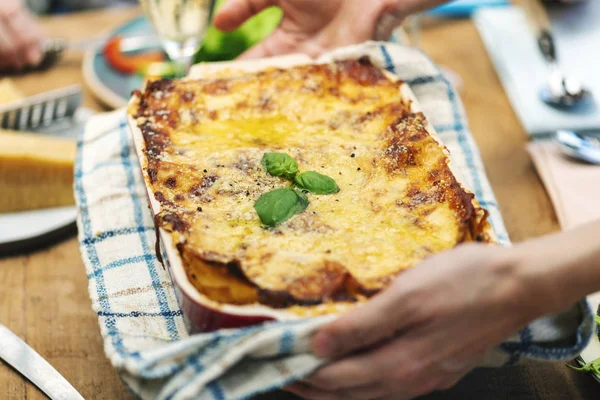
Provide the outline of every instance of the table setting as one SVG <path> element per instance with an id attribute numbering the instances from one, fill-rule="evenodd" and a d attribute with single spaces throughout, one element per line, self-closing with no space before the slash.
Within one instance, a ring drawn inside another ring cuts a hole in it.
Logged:
<path id="1" fill-rule="evenodd" d="M 66 140 L 76 149 L 72 158 L 74 199 L 71 204 L 43 209 L 0 213 L 0 280 L 13 289 L 0 288 L 0 325 L 0 357 L 15 370 L 0 366 L 0 397 L 77 398 L 212 399 L 297 398 L 279 389 L 313 373 L 326 362 L 310 353 L 311 335 L 334 318 L 329 316 L 267 322 L 263 324 L 200 332 L 176 277 L 159 242 L 135 147 L 127 126 L 126 110 L 131 92 L 156 77 L 196 79 L 228 66 L 211 63 L 230 61 L 268 35 L 282 17 L 278 10 L 268 10 L 244 30 L 225 36 L 209 25 L 216 5 L 207 1 L 203 10 L 188 9 L 194 20 L 203 22 L 176 39 L 160 16 L 165 11 L 143 3 L 142 8 L 120 9 L 118 18 L 108 10 L 87 12 L 79 18 L 90 21 L 90 28 L 70 37 L 66 25 L 76 26 L 79 16 L 45 17 L 47 26 L 56 33 L 48 48 L 54 59 L 41 71 L 9 78 L 28 93 L 0 108 L 1 129 Z M 600 32 L 593 22 L 600 9 L 594 1 L 571 5 L 551 5 L 548 20 L 534 21 L 525 4 L 511 5 L 506 1 L 473 2 L 460 0 L 418 16 L 418 48 L 409 44 L 405 31 L 397 30 L 389 40 L 339 48 L 311 62 L 299 55 L 263 61 L 263 65 L 287 66 L 309 62 L 319 63 L 368 57 L 375 66 L 400 78 L 409 87 L 461 173 L 461 180 L 487 211 L 496 242 L 503 247 L 556 230 L 570 230 L 600 216 L 595 205 L 599 192 L 592 183 L 600 177 L 600 135 L 600 112 L 596 107 L 600 81 L 591 73 L 597 53 L 589 50 Z M 478 369 L 455 388 L 423 398 L 563 398 L 586 399 L 596 392 L 600 372 L 592 368 L 600 354 L 595 315 L 600 303 L 600 294 L 583 299 L 564 312 L 539 318 L 486 353 Z M 53 74 L 62 74 L 56 85 L 38 86 L 41 79 L 50 80 Z M 460 39 L 448 46 L 440 39 L 451 33 Z M 42 391 L 24 385 L 16 369 Z M 542 33 L 550 34 L 550 47 L 543 47 Z M 454 56 L 465 45 L 471 57 Z M 43 317 L 46 300 L 53 318 Z M 21 314 L 19 303 L 26 304 L 27 314 Z M 573 29 L 574 18 L 584 21 Z M 44 339 L 45 329 L 55 333 Z"/>

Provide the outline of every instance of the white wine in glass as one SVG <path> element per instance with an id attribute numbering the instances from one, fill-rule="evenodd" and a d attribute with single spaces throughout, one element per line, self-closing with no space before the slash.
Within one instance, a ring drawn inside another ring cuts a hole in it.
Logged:
<path id="1" fill-rule="evenodd" d="M 215 0 L 140 0 L 144 12 L 156 30 L 170 59 L 183 65 L 187 71 L 191 64 L 194 56 L 199 49 L 210 23 Z"/>

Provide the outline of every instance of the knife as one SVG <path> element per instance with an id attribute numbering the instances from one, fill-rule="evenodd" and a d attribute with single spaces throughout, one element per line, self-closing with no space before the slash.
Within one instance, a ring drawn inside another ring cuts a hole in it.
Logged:
<path id="1" fill-rule="evenodd" d="M 0 324 L 0 358 L 2 359 L 27 378 L 48 396 L 51 400 L 83 400 L 83 398 L 57 371 L 34 350 L 7 328 Z"/>

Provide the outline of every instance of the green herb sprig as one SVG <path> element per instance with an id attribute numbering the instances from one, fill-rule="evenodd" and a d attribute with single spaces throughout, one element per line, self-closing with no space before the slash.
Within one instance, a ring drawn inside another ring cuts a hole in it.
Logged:
<path id="1" fill-rule="evenodd" d="M 598 358 L 580 367 L 577 367 L 567 364 L 567 368 L 568 367 L 576 371 L 585 372 L 589 373 L 590 372 L 595 374 L 600 377 L 600 358 Z M 600 316 L 596 315 L 594 318 L 596 324 L 600 326 Z"/>
<path id="2" fill-rule="evenodd" d="M 325 175 L 318 173 L 314 171 L 309 171 L 300 174 L 296 176 L 294 182 L 297 186 L 310 192 L 316 194 L 334 194 L 340 191 L 339 187 L 333 179 Z"/>
<path id="3" fill-rule="evenodd" d="M 298 172 L 298 165 L 296 160 L 287 154 L 283 153 L 264 153 L 261 163 L 265 169 L 270 175 L 278 177 L 284 177 L 292 180 Z"/>
<path id="4" fill-rule="evenodd" d="M 314 171 L 309 171 L 298 174 L 299 172 L 297 161 L 286 153 L 265 153 L 261 161 L 262 165 L 270 175 L 284 178 L 289 180 L 299 188 L 315 194 L 337 194 L 340 190 L 337 184 L 332 178 Z M 301 213 L 308 207 L 309 201 L 305 194 L 291 187 L 272 190 L 260 196 L 255 203 L 254 207 L 263 224 L 269 227 L 274 227 L 295 215 Z"/>

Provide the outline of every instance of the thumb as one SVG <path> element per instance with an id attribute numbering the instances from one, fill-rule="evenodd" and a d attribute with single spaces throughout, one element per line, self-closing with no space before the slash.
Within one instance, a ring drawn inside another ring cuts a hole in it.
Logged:
<path id="1" fill-rule="evenodd" d="M 370 346 L 393 336 L 399 332 L 408 328 L 416 322 L 419 306 L 411 295 L 411 291 L 401 281 L 397 280 L 390 287 L 374 297 L 366 303 L 322 328 L 314 335 L 312 343 L 313 351 L 317 356 L 327 358 L 335 358 Z"/>
<path id="2" fill-rule="evenodd" d="M 214 18 L 213 22 L 216 28 L 225 31 L 233 31 L 253 16 L 265 9 L 276 4 L 276 0 L 229 0 L 220 8 Z"/>

